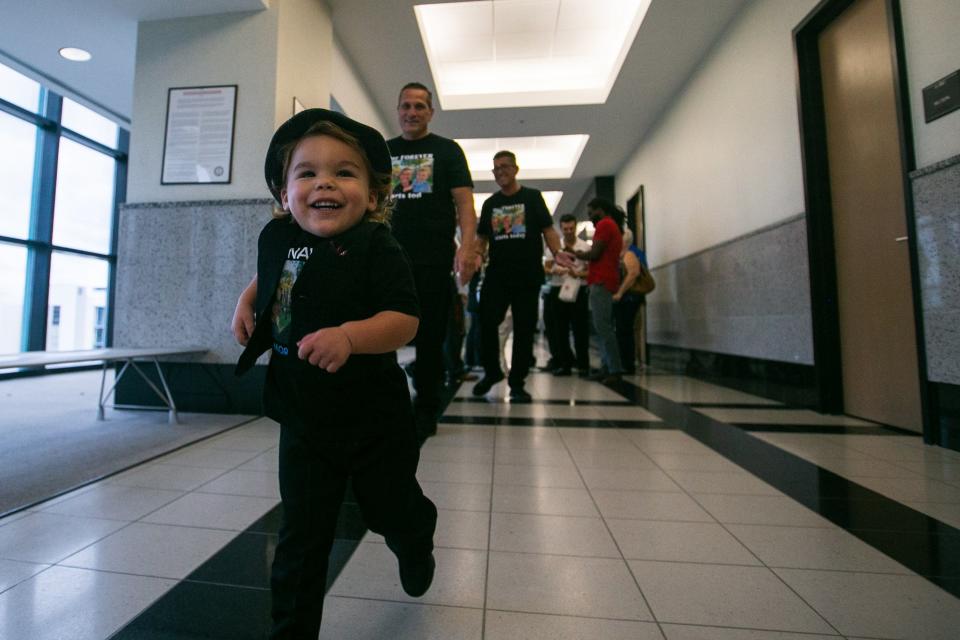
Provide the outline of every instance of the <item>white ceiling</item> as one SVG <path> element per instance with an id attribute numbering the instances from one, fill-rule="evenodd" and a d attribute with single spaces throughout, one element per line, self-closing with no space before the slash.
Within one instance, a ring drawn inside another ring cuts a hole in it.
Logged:
<path id="1" fill-rule="evenodd" d="M 576 205 L 595 175 L 615 175 L 740 8 L 751 0 L 653 0 L 605 104 L 448 111 L 437 110 L 430 130 L 452 138 L 515 137 L 585 133 L 590 137 L 570 180 L 528 180 L 529 185 L 565 193 L 557 211 L 566 212 Z M 14 65 L 21 62 L 82 101 L 121 121 L 130 120 L 137 21 L 262 9 L 270 0 L 0 0 L 0 50 Z M 339 44 L 350 58 L 386 121 L 394 124 L 397 93 L 403 83 L 414 80 L 433 85 L 413 8 L 415 4 L 434 3 L 438 0 L 328 0 Z M 61 59 L 56 51 L 63 46 L 78 46 L 92 51 L 94 60 L 80 64 Z M 492 180 L 476 184 L 477 191 L 496 191 Z M 523 182 L 523 158 L 519 156 L 520 177 Z"/>

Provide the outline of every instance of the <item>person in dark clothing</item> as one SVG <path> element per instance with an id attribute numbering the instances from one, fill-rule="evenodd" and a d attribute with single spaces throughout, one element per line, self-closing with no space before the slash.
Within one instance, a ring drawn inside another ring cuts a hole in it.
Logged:
<path id="1" fill-rule="evenodd" d="M 407 594 L 416 598 L 429 590 L 434 574 L 433 539 L 438 511 L 415 480 L 419 453 L 407 380 L 397 362 L 395 350 L 409 341 L 418 329 L 418 306 L 409 262 L 384 222 L 389 189 L 390 157 L 384 139 L 373 129 L 330 110 L 310 109 L 296 115 L 276 130 L 266 155 L 265 172 L 268 186 L 282 208 L 260 233 L 255 299 L 240 299 L 232 327 L 237 340 L 246 347 L 235 368 L 238 376 L 249 370 L 264 351 L 271 351 L 264 392 L 265 414 L 280 423 L 279 481 L 284 517 L 271 573 L 272 639 L 316 640 L 320 630 L 329 556 L 348 479 L 369 530 L 381 533 L 398 560 L 401 584 Z M 255 308 L 255 325 L 246 324 L 246 308 Z"/>
<path id="2" fill-rule="evenodd" d="M 519 170 L 515 155 L 509 151 L 501 151 L 494 155 L 493 173 L 500 190 L 484 201 L 477 232 L 481 255 L 489 248 L 489 257 L 480 298 L 481 346 L 484 376 L 472 389 L 473 396 L 483 396 L 504 377 L 500 364 L 498 330 L 509 307 L 513 317 L 513 345 L 509 376 L 510 398 L 517 400 L 528 400 L 532 398 L 524 387 L 525 379 L 532 365 L 533 342 L 538 316 L 538 293 L 544 280 L 542 237 L 554 255 L 560 251 L 560 241 L 541 193 L 535 189 L 521 186 L 516 177 Z"/>
<path id="3" fill-rule="evenodd" d="M 394 236 L 410 258 L 421 312 L 420 323 L 415 341 L 416 357 L 413 378 L 416 393 L 415 410 L 418 432 L 422 439 L 436 433 L 440 391 L 444 372 L 443 351 L 452 301 L 451 270 L 459 277 L 461 285 L 468 282 L 480 264 L 475 249 L 476 219 L 472 191 L 473 185 L 465 156 L 457 142 L 429 132 L 428 127 L 433 115 L 432 94 L 427 87 L 419 83 L 407 83 L 400 91 L 396 110 L 402 134 L 387 141 L 391 156 L 395 183 L 399 184 L 405 169 L 409 168 L 422 179 L 412 190 L 395 194 L 395 207 L 391 223 Z M 456 246 L 455 236 L 459 225 L 461 245 Z"/>

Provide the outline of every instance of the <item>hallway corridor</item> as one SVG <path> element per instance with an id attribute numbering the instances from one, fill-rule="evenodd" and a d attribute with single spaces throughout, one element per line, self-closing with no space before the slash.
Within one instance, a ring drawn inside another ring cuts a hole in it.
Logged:
<path id="1" fill-rule="evenodd" d="M 919 437 L 851 418 L 821 415 L 686 377 L 652 371 L 610 387 L 576 378 L 531 374 L 532 404 L 509 404 L 501 382 L 485 400 L 472 398 L 465 384 L 447 408 L 438 432 L 422 449 L 418 478 L 439 509 L 436 580 L 423 599 L 408 599 L 400 588 L 395 561 L 380 537 L 365 532 L 354 503 L 343 506 L 321 638 L 333 640 L 704 639 L 955 638 L 960 620 L 960 453 L 924 446 Z M 0 637 L 5 640 L 263 638 L 269 618 L 268 572 L 279 520 L 276 468 L 277 425 L 261 418 L 0 521 Z"/>

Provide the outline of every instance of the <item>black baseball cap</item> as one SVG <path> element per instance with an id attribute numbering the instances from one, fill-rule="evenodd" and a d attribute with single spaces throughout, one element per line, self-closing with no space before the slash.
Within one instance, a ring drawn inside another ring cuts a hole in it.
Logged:
<path id="1" fill-rule="evenodd" d="M 392 169 L 391 157 L 383 136 L 373 128 L 349 118 L 341 113 L 321 108 L 312 108 L 299 112 L 279 127 L 271 139 L 266 156 L 264 169 L 267 185 L 277 202 L 281 200 L 280 191 L 283 187 L 283 159 L 280 155 L 280 150 L 289 143 L 300 138 L 316 123 L 327 121 L 336 125 L 355 137 L 369 160 L 376 173 L 390 174 Z"/>

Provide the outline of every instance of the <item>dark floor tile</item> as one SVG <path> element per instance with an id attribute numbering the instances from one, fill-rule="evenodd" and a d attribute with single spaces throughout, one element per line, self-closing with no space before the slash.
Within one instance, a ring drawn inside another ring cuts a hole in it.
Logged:
<path id="1" fill-rule="evenodd" d="M 627 429 L 644 429 L 667 430 L 677 430 L 677 427 L 668 424 L 661 421 L 641 421 L 619 420 L 610 420 L 609 424 L 616 428 Z"/>
<path id="2" fill-rule="evenodd" d="M 605 420 L 585 419 L 563 418 L 551 418 L 550 422 L 552 426 L 561 427 L 586 428 L 614 428 L 615 426 L 612 422 Z"/>
<path id="3" fill-rule="evenodd" d="M 178 584 L 149 608 L 113 636 L 110 640 L 263 640 L 269 632 L 270 622 L 270 593 L 266 590 L 185 581 Z"/>
<path id="4" fill-rule="evenodd" d="M 549 420 L 530 418 L 487 416 L 454 416 L 443 416 L 437 421 L 441 424 L 493 425 L 516 426 L 550 426 Z"/>
<path id="5" fill-rule="evenodd" d="M 187 580 L 250 588 L 269 589 L 270 569 L 279 536 L 267 534 L 243 532 L 188 576 Z"/>

